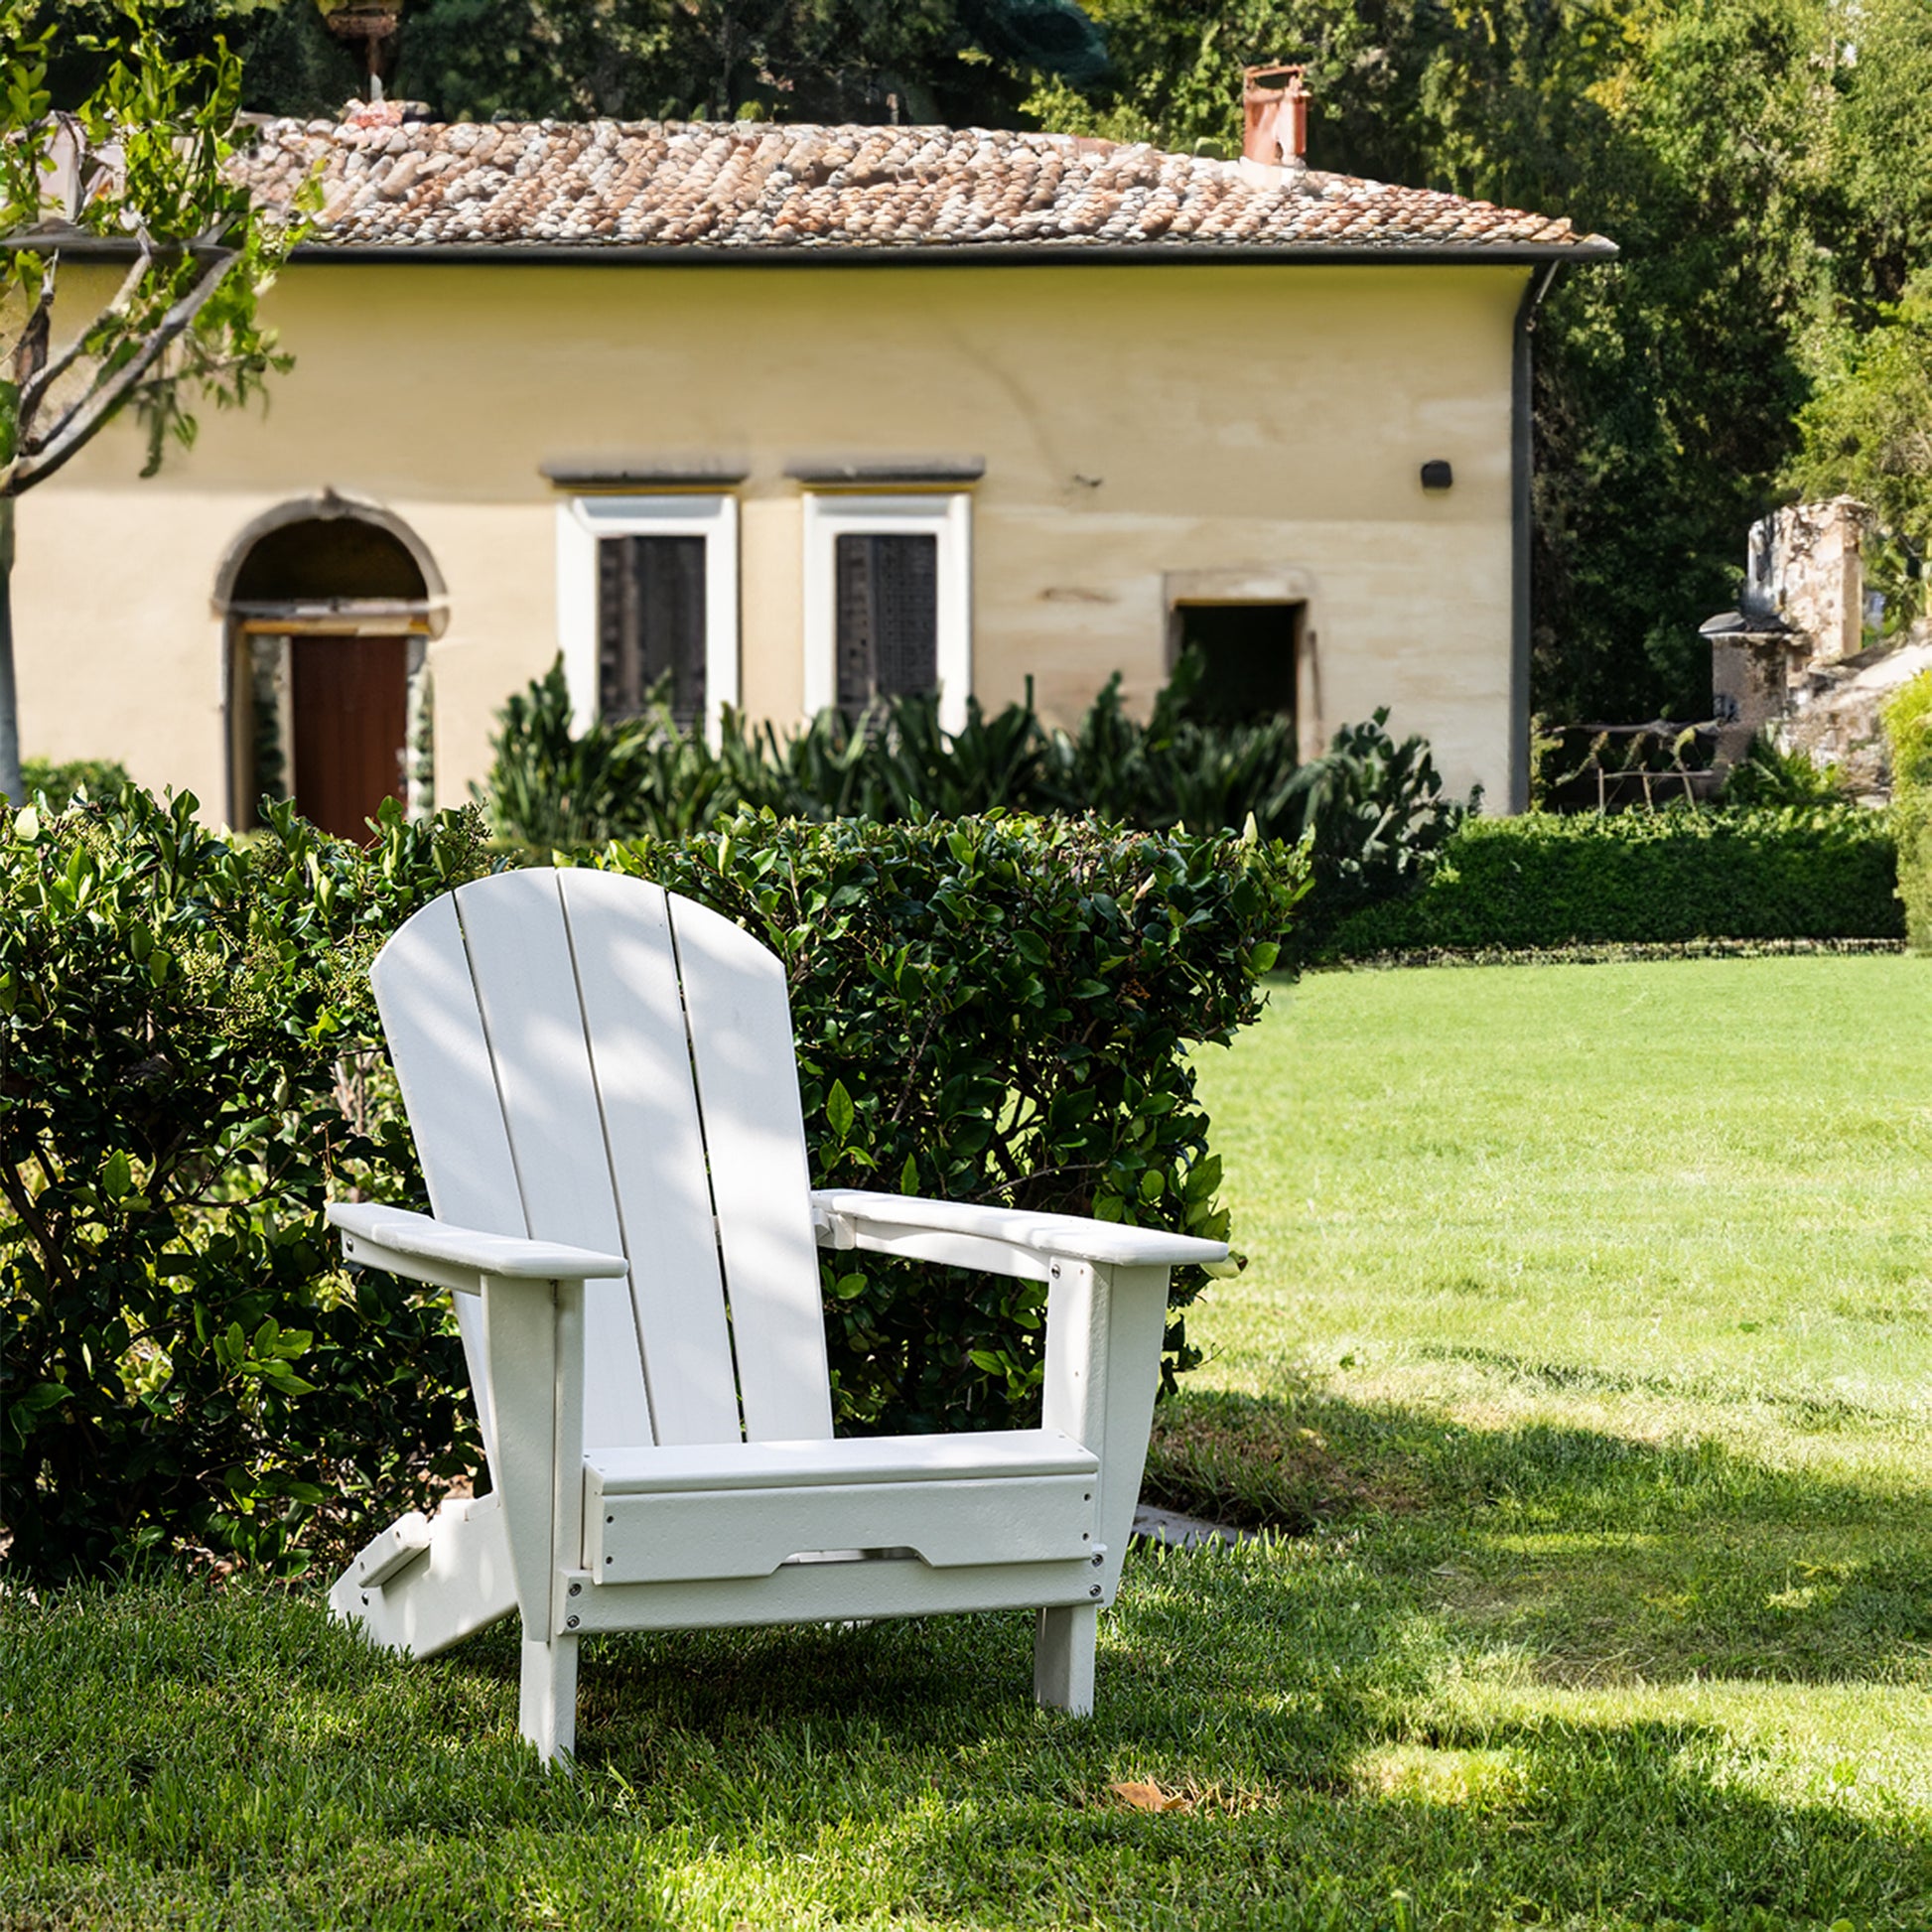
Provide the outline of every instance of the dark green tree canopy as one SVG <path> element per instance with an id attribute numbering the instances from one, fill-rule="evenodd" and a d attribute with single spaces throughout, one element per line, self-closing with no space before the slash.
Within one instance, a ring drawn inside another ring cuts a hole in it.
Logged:
<path id="1" fill-rule="evenodd" d="M 1873 489 L 1874 462 L 1891 477 L 1912 439 L 1875 429 L 1879 417 L 1910 427 L 1918 324 L 1897 309 L 1932 257 L 1932 5 L 1920 0 L 402 0 L 389 90 L 428 101 L 440 116 L 739 116 L 1034 125 L 1213 153 L 1239 152 L 1243 64 L 1302 59 L 1313 93 L 1309 159 L 1316 168 L 1425 185 L 1568 216 L 1618 241 L 1620 262 L 1559 278 L 1536 324 L 1535 704 L 1559 718 L 1704 717 L 1711 701 L 1701 621 L 1732 602 L 1749 522 L 1794 490 Z M 185 50 L 227 34 L 242 59 L 247 108 L 332 113 L 358 83 L 358 69 L 311 0 L 176 0 L 163 15 Z M 69 19 L 107 18 L 114 0 L 70 0 Z M 59 70 L 80 88 L 84 57 Z"/>
<path id="2" fill-rule="evenodd" d="M 387 92 L 428 102 L 440 118 L 732 118 L 748 113 L 794 121 L 933 121 L 1014 124 L 1023 96 L 1040 73 L 1088 86 L 1106 71 L 1105 40 L 1073 0 L 395 0 L 399 31 L 380 51 Z M 244 105 L 255 112 L 331 114 L 365 85 L 364 42 L 334 37 L 314 0 L 175 0 L 160 11 L 172 44 L 181 54 L 208 52 L 219 35 L 240 55 L 246 76 Z M 77 97 L 94 81 L 93 61 L 74 33 L 57 69 L 57 82 Z M 64 10 L 78 30 L 110 23 L 118 0 L 71 0 Z"/>

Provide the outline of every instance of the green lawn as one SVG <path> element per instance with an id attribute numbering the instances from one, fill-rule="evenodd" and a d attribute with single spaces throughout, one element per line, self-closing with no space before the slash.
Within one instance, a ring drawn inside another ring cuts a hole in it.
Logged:
<path id="1" fill-rule="evenodd" d="M 324 1623 L 311 1596 L 159 1584 L 38 1605 L 0 1598 L 0 1925 L 888 1926 L 1905 1927 L 1932 1925 L 1932 1525 L 1924 1509 L 1932 1293 L 1925 1229 L 1932 1182 L 1932 969 L 1899 957 L 1324 975 L 1283 993 L 1260 1030 L 1202 1064 L 1249 1268 L 1192 1318 L 1211 1360 L 1163 1419 L 1153 1474 L 1162 1494 L 1297 1532 L 1221 1554 L 1137 1553 L 1103 1642 L 1099 1716 L 1086 1725 L 1031 1711 L 1025 1619 L 609 1641 L 586 1648 L 578 1781 L 536 1775 L 514 1742 L 514 1644 L 500 1631 L 423 1667 L 381 1660 Z M 1190 1805 L 1160 1816 L 1125 1809 L 1108 1786 L 1151 1777 Z"/>

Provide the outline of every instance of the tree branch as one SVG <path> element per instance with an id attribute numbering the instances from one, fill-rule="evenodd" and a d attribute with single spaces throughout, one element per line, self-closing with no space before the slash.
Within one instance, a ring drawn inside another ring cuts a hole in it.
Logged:
<path id="1" fill-rule="evenodd" d="M 73 1286 L 75 1278 L 63 1259 L 61 1243 L 55 1239 L 46 1220 L 36 1212 L 32 1197 L 27 1192 L 16 1170 L 10 1162 L 0 1162 L 0 1190 L 23 1226 L 27 1228 L 49 1280 L 57 1285 Z"/>
<path id="2" fill-rule="evenodd" d="M 50 262 L 34 306 L 22 328 L 14 348 L 14 381 L 21 394 L 20 413 L 24 414 L 24 392 L 35 379 L 47 360 L 51 332 L 56 262 Z"/>
<path id="3" fill-rule="evenodd" d="M 41 406 L 56 384 L 81 356 L 91 336 L 102 324 L 126 314 L 153 262 L 153 252 L 145 245 L 112 302 L 102 309 L 88 328 L 82 330 L 59 354 L 46 361 L 37 374 L 22 384 L 18 408 L 19 438 L 23 448 L 29 440 L 32 424 Z M 50 266 L 48 285 L 51 290 L 54 278 L 54 265 Z"/>
<path id="4" fill-rule="evenodd" d="M 76 402 L 60 420 L 36 454 L 20 456 L 0 474 L 0 495 L 18 495 L 63 468 L 142 384 L 164 352 L 187 330 L 241 257 L 238 249 L 214 260 L 161 320 L 132 358 L 107 381 Z"/>

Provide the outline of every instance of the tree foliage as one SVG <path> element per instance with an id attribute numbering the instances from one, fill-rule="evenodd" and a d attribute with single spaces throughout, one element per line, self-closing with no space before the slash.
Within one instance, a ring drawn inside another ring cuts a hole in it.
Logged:
<path id="1" fill-rule="evenodd" d="M 731 115 L 1027 123 L 1226 155 L 1239 152 L 1241 65 L 1297 58 L 1311 69 L 1311 165 L 1559 212 L 1617 241 L 1618 262 L 1559 276 L 1536 322 L 1535 704 L 1564 719 L 1704 716 L 1710 699 L 1701 621 L 1732 601 L 1748 523 L 1791 491 L 1875 490 L 1892 517 L 1900 439 L 1873 426 L 1911 418 L 1917 331 L 1908 295 L 1932 259 L 1932 8 L 1923 0 L 405 0 L 392 89 L 427 99 L 441 115 Z M 175 0 L 166 15 L 181 50 L 227 31 L 242 56 L 248 107 L 309 113 L 339 103 L 356 74 L 308 0 Z M 73 0 L 71 17 L 104 15 L 112 0 Z"/>
<path id="2" fill-rule="evenodd" d="M 1914 612 L 1923 605 L 1921 566 L 1932 550 L 1932 271 L 1922 271 L 1908 285 L 1901 303 L 1880 307 L 1874 327 L 1863 333 L 1846 330 L 1834 337 L 1821 383 L 1798 416 L 1801 446 L 1787 469 L 1788 480 L 1799 494 L 1815 498 L 1848 492 L 1871 505 L 1889 542 L 1867 545 L 1867 568 L 1894 603 Z"/>
<path id="3" fill-rule="evenodd" d="M 787 120 L 1013 122 L 1026 91 L 1042 71 L 1086 85 L 1105 71 L 1105 43 L 1074 0 L 404 0 L 384 85 L 391 94 L 425 100 L 444 119 L 618 117 L 689 119 L 763 117 Z M 218 38 L 233 48 L 245 70 L 243 103 L 254 112 L 332 114 L 363 84 L 363 70 L 348 45 L 334 40 L 312 0 L 171 0 L 161 18 L 174 57 L 210 54 Z M 59 81 L 76 98 L 97 77 L 98 58 L 75 46 L 59 63 Z M 70 0 L 69 17 L 98 25 L 113 14 L 118 0 Z"/>
<path id="4" fill-rule="evenodd" d="M 199 405 L 241 405 L 285 362 L 258 318 L 256 305 L 303 228 L 301 207 L 262 210 L 229 169 L 239 143 L 240 66 L 223 46 L 178 60 L 136 0 L 121 0 L 105 37 L 82 35 L 71 18 L 38 0 L 0 0 L 0 89 L 4 90 L 7 137 L 0 144 L 0 795 L 22 796 L 8 580 L 13 559 L 13 499 L 56 474 L 120 413 L 133 410 L 149 436 L 146 475 L 156 471 L 169 441 L 192 442 Z M 90 88 L 74 108 L 56 105 L 51 65 L 57 47 L 84 47 L 99 63 Z M 63 294 L 63 261 L 106 255 L 119 273 L 104 301 Z"/>
<path id="5" fill-rule="evenodd" d="M 0 497 L 17 496 L 55 473 L 121 410 L 133 407 L 149 431 L 149 473 L 158 467 L 167 440 L 192 441 L 196 402 L 243 403 L 281 361 L 256 315 L 257 301 L 303 228 L 293 209 L 269 217 L 228 170 L 239 140 L 240 64 L 224 49 L 175 62 L 147 19 L 129 8 L 124 37 L 103 47 L 105 66 L 95 86 L 75 110 L 55 109 L 48 59 L 57 28 L 35 0 L 7 0 L 0 7 L 0 74 L 14 137 L 0 144 L 0 229 L 13 243 L 0 257 L 0 308 L 10 379 L 0 379 Z M 96 253 L 115 250 L 120 285 L 89 314 L 57 313 L 64 255 Z"/>

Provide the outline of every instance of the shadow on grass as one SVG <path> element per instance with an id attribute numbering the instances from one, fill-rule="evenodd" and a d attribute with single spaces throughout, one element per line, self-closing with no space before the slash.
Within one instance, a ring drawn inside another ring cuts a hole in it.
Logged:
<path id="1" fill-rule="evenodd" d="M 891 1910 L 937 1919 L 1193 1925 L 1362 1926 L 1406 1923 L 1443 1932 L 1546 1915 L 1559 1923 L 1755 1927 L 1917 1924 L 1932 1910 L 1932 1848 L 1923 1832 L 1810 1797 L 1785 1802 L 1759 1788 L 1759 1757 L 1714 1723 L 1534 1717 L 1476 1721 L 1446 1710 L 1435 1695 L 1446 1653 L 1400 1586 L 1347 1558 L 1323 1558 L 1280 1543 L 1232 1553 L 1138 1553 L 1102 1655 L 1098 1717 L 1084 1725 L 1030 1713 L 1028 1621 L 1010 1614 L 849 1630 L 791 1629 L 609 1640 L 586 1651 L 585 1771 L 752 1822 L 773 1861 L 825 1859 L 832 1839 L 863 1840 L 895 1872 Z M 1122 1806 L 1111 1784 L 1152 1777 L 1187 1809 L 1152 1817 Z"/>
<path id="2" fill-rule="evenodd" d="M 543 1778 L 514 1743 L 516 1633 L 505 1624 L 427 1664 L 374 1654 L 324 1620 L 320 1603 L 254 1589 L 72 1591 L 38 1607 L 0 1599 L 0 1704 L 17 1750 L 0 1751 L 0 1923 L 172 1923 L 212 1900 L 222 1924 L 527 1924 L 541 1892 L 572 1925 L 892 1924 L 1474 1928 L 1534 1921 L 1605 1926 L 1907 1925 L 1932 1919 L 1932 1841 L 1917 1814 L 1836 1802 L 1711 1724 L 1513 1714 L 1479 1723 L 1445 1692 L 1457 1667 L 1452 1643 L 1402 1577 L 1364 1556 L 1361 1539 L 1328 1537 L 1191 1554 L 1138 1550 L 1103 1639 L 1097 1715 L 1084 1724 L 1031 1709 L 1030 1621 L 1018 1613 L 882 1625 L 596 1639 L 584 1647 L 578 1778 Z M 1111 1785 L 1152 1778 L 1187 1808 L 1159 1815 L 1126 1809 Z M 146 1920 L 107 1909 L 133 1874 Z"/>
<path id="3" fill-rule="evenodd" d="M 1463 1344 L 1420 1344 L 1414 1349 L 1418 1358 L 1487 1369 L 1515 1387 L 1591 1395 L 1641 1394 L 1668 1400 L 1737 1401 L 1746 1391 L 1736 1379 L 1723 1381 L 1668 1373 L 1638 1374 L 1589 1363 L 1539 1361 L 1519 1354 Z M 1870 1427 L 1875 1419 L 1870 1404 L 1847 1398 L 1785 1392 L 1750 1385 L 1749 1398 L 1754 1405 L 1776 1413 L 1791 1424 L 1820 1432 Z"/>
<path id="4" fill-rule="evenodd" d="M 1313 1389 L 1286 1400 L 1187 1392 L 1159 1410 L 1145 1487 L 1149 1499 L 1214 1519 L 1303 1537 L 1346 1526 L 1359 1532 L 1365 1560 L 1402 1578 L 1475 1647 L 1513 1646 L 1532 1675 L 1554 1683 L 1678 1680 L 1713 1675 L 1813 1683 L 1923 1679 L 1932 1650 L 1932 1525 L 1919 1501 L 1753 1460 L 1711 1439 L 1656 1443 L 1546 1422 L 1483 1430 L 1393 1403 L 1358 1404 Z"/>

